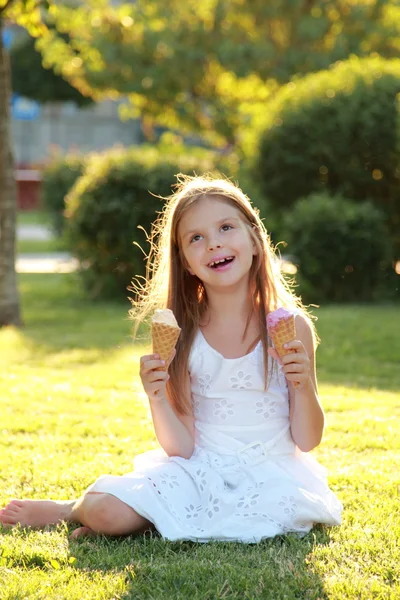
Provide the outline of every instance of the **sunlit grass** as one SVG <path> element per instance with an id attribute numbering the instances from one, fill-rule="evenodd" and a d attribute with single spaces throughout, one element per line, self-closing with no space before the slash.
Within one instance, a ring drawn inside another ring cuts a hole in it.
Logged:
<path id="1" fill-rule="evenodd" d="M 142 598 L 212 600 L 216 598 L 252 599 L 292 599 L 399 598 L 399 451 L 400 373 L 399 308 L 394 306 L 320 308 L 318 326 L 322 341 L 318 354 L 320 392 L 327 415 L 327 428 L 324 441 L 314 454 L 328 469 L 330 484 L 344 504 L 343 526 L 331 529 L 317 527 L 301 541 L 289 535 L 255 545 L 168 543 L 154 535 L 123 539 L 100 538 L 69 542 L 67 527 L 63 524 L 44 531 L 4 530 L 1 535 L 0 576 L 0 598 L 8 600 L 19 598 L 52 599 Z M 138 380 L 138 358 L 148 346 L 131 342 L 131 324 L 126 316 L 130 303 L 92 303 L 83 297 L 74 275 L 25 275 L 20 277 L 25 325 L 21 331 L 11 328 L 0 331 L 0 400 L 1 422 L 0 447 L 0 504 L 14 497 L 67 499 L 77 497 L 100 473 L 120 474 L 131 470 L 134 455 L 156 446 L 144 396 Z"/>
<path id="2" fill-rule="evenodd" d="M 49 225 L 50 221 L 50 217 L 48 213 L 42 210 L 38 209 L 36 210 L 19 210 L 17 214 L 17 223 L 20 225 L 29 225 L 36 224 L 43 225 Z"/>
<path id="3" fill-rule="evenodd" d="M 68 250 L 67 244 L 63 238 L 52 238 L 48 240 L 25 240 L 17 239 L 16 248 L 17 254 L 31 254 L 61 252 Z"/>

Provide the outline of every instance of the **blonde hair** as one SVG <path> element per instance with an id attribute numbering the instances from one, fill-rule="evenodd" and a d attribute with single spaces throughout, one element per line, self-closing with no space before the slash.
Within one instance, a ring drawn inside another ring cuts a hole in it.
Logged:
<path id="1" fill-rule="evenodd" d="M 182 414 L 188 414 L 190 409 L 190 400 L 183 392 L 181 382 L 185 381 L 187 376 L 189 352 L 199 325 L 207 309 L 207 294 L 201 281 L 196 277 L 190 275 L 184 265 L 184 259 L 178 237 L 178 227 L 183 214 L 195 203 L 205 197 L 223 199 L 239 211 L 245 223 L 249 225 L 249 232 L 256 246 L 257 253 L 254 257 L 250 272 L 251 297 L 253 298 L 253 309 L 258 317 L 264 356 L 265 381 L 267 386 L 268 370 L 267 351 L 269 345 L 266 324 L 267 314 L 280 306 L 299 310 L 315 329 L 300 299 L 294 294 L 281 271 L 274 247 L 256 209 L 252 205 L 249 199 L 240 188 L 227 179 L 215 179 L 209 176 L 194 177 L 178 174 L 175 192 L 167 199 L 163 210 L 154 223 L 149 237 L 150 251 L 147 260 L 146 277 L 143 284 L 136 280 L 131 288 L 136 294 L 136 299 L 132 301 L 131 317 L 135 320 L 134 334 L 136 335 L 139 324 L 147 319 L 157 308 L 168 308 L 172 310 L 182 331 L 176 347 L 176 356 L 169 369 L 170 378 L 167 384 L 167 393 L 176 410 Z"/>

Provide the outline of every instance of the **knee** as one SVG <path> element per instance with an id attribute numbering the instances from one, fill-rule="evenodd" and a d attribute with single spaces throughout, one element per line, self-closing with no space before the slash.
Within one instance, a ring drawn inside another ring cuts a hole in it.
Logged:
<path id="1" fill-rule="evenodd" d="M 114 497 L 108 494 L 102 494 L 90 499 L 84 514 L 85 519 L 85 524 L 96 532 L 108 535 L 120 535 L 121 531 L 121 501 Z"/>

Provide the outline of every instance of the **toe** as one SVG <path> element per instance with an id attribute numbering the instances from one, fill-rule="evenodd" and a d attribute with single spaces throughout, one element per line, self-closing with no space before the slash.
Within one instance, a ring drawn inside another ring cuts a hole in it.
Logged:
<path id="1" fill-rule="evenodd" d="M 5 509 L 12 509 L 17 510 L 21 509 L 24 505 L 23 501 L 14 499 L 15 500 L 11 500 L 4 508 Z"/>
<path id="2" fill-rule="evenodd" d="M 70 539 L 73 540 L 81 537 L 88 536 L 95 536 L 96 534 L 93 530 L 88 527 L 83 526 L 85 527 L 80 527 L 74 530 L 70 536 Z"/>
<path id="3" fill-rule="evenodd" d="M 18 523 L 18 520 L 15 515 L 8 513 L 4 514 L 1 514 L 0 517 L 0 522 L 6 525 L 14 525 Z"/>

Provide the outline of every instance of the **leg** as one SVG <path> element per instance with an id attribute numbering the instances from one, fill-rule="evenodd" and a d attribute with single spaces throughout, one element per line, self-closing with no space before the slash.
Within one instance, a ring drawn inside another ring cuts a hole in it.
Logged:
<path id="1" fill-rule="evenodd" d="M 57 523 L 63 520 L 69 520 L 72 509 L 77 501 L 26 500 L 13 500 L 0 511 L 0 524 L 13 526 L 20 523 L 22 526 L 39 527 L 43 527 L 49 524 Z"/>
<path id="2" fill-rule="evenodd" d="M 141 533 L 150 528 L 153 527 L 152 523 L 137 513 L 125 503 L 114 496 L 106 493 L 90 492 L 86 494 L 77 502 L 72 510 L 70 520 L 79 522 L 84 525 L 83 531 L 77 530 L 72 537 L 78 537 L 81 533 L 85 534 L 93 532 L 98 533 L 115 536 L 127 535 Z"/>
<path id="3" fill-rule="evenodd" d="M 42 527 L 62 521 L 66 521 L 82 523 L 86 529 L 80 533 L 89 533 L 88 529 L 98 533 L 113 535 L 125 535 L 133 533 L 139 533 L 151 527 L 151 523 L 139 515 L 127 505 L 110 494 L 90 492 L 83 496 L 80 500 L 63 502 L 44 500 L 12 500 L 5 508 L 0 511 L 0 523 L 11 525 L 21 524 L 21 526 Z M 79 533 L 73 536 L 78 537 Z"/>

